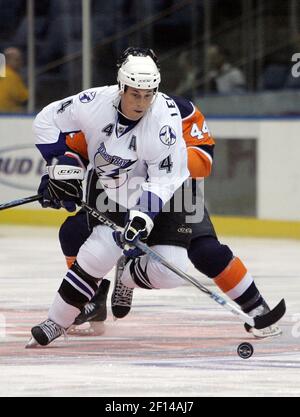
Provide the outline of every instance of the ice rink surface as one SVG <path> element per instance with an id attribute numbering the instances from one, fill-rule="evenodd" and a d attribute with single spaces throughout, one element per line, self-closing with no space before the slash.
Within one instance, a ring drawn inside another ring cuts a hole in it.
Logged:
<path id="1" fill-rule="evenodd" d="M 245 332 L 239 320 L 192 286 L 186 284 L 178 289 L 153 291 L 135 290 L 132 313 L 125 319 L 114 322 L 110 311 L 103 336 L 94 337 L 70 337 L 66 342 L 62 337 L 46 348 L 25 351 L 24 347 L 30 336 L 30 328 L 46 318 L 47 310 L 64 275 L 65 265 L 60 249 L 55 228 L 31 228 L 0 225 L 0 396 L 99 396 L 103 397 L 122 396 L 168 397 L 175 396 L 300 396 L 300 241 L 238 238 L 222 238 L 222 242 L 227 243 L 244 262 L 255 277 L 258 286 L 272 308 L 284 297 L 287 304 L 287 312 L 281 322 L 284 333 L 281 337 L 260 341 Z M 254 355 L 245 361 L 236 354 L 239 343 L 248 341 L 254 346 Z M 196 275 L 203 284 L 215 289 L 209 281 L 191 268 L 190 272 Z"/>

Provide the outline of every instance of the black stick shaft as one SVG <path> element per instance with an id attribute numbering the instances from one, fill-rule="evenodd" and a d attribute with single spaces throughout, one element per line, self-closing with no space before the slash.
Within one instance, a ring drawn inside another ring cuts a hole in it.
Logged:
<path id="1" fill-rule="evenodd" d="M 0 205 L 0 211 L 3 210 L 15 207 L 33 202 L 34 202 L 40 199 L 41 197 L 41 195 L 35 195 L 33 196 L 32 196 L 16 200 L 6 203 Z"/>

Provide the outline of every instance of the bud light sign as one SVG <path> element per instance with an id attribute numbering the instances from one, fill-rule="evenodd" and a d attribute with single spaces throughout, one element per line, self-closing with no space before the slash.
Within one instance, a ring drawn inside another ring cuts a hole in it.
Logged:
<path id="1" fill-rule="evenodd" d="M 21 145 L 8 148 L 0 148 L 0 184 L 2 184 L 13 188 L 30 191 L 36 191 L 41 177 L 45 171 L 45 162 L 41 156 L 33 145 Z"/>

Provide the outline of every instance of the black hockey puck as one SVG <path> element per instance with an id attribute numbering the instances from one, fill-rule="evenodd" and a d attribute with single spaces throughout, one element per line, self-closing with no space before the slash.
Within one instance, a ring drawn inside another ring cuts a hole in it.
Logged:
<path id="1" fill-rule="evenodd" d="M 253 347 L 250 343 L 244 342 L 238 346 L 237 351 L 238 355 L 243 359 L 248 359 L 252 356 L 254 352 L 254 348 Z"/>

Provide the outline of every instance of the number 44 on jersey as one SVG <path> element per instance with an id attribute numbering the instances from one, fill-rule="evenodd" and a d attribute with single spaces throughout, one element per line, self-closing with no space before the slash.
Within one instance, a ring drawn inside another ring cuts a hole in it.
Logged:
<path id="1" fill-rule="evenodd" d="M 204 134 L 206 133 L 210 135 L 210 133 L 207 125 L 205 121 L 203 121 L 202 128 L 200 129 L 198 125 L 195 123 L 192 125 L 190 134 L 193 138 L 197 137 L 198 140 L 204 139 Z"/>

